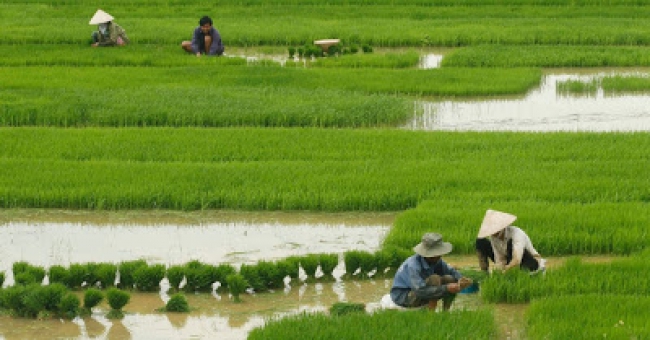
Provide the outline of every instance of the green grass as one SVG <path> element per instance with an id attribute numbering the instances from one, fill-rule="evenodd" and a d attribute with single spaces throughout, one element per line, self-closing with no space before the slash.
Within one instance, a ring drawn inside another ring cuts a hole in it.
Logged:
<path id="1" fill-rule="evenodd" d="M 530 275 L 523 271 L 510 271 L 503 274 L 494 274 L 481 282 L 481 297 L 486 301 L 492 303 L 526 303 L 532 300 L 545 297 L 566 297 L 583 294 L 596 294 L 603 295 L 612 294 L 635 295 L 639 297 L 647 297 L 650 292 L 650 278 L 646 275 L 637 274 L 649 272 L 650 268 L 644 256 L 634 256 L 612 261 L 608 263 L 582 263 L 580 258 L 572 258 L 564 265 L 556 269 L 551 268 L 546 271 L 545 275 Z"/>
<path id="2" fill-rule="evenodd" d="M 492 310 L 488 309 L 474 311 L 456 311 L 448 313 L 433 314 L 427 310 L 416 310 L 407 312 L 392 310 L 379 311 L 372 314 L 360 313 L 355 313 L 339 316 L 331 316 L 321 313 L 309 314 L 305 313 L 267 321 L 264 326 L 252 330 L 248 335 L 249 340 L 297 339 L 309 334 L 309 338 L 314 340 L 323 339 L 423 339 L 427 338 L 476 339 L 490 339 L 496 335 L 496 327 Z"/>
<path id="3" fill-rule="evenodd" d="M 475 214 L 482 214 L 487 205 L 516 207 L 527 202 L 562 206 L 567 204 L 618 203 L 643 204 L 649 201 L 649 177 L 638 175 L 645 172 L 648 162 L 647 146 L 650 142 L 650 135 L 642 133 L 620 134 L 557 134 L 419 132 L 396 130 L 244 129 L 84 129 L 12 128 L 0 130 L 0 205 L 7 208 L 140 209 L 198 209 L 297 210 L 348 211 L 353 210 L 392 211 L 410 208 L 425 200 L 450 204 L 477 202 Z"/>
<path id="4" fill-rule="evenodd" d="M 650 337 L 650 328 L 646 325 L 650 315 L 650 299 L 646 297 L 614 293 L 612 294 L 588 294 L 582 295 L 545 298 L 531 302 L 526 314 L 526 333 L 528 339 L 594 339 L 598 338 L 607 339 L 644 339 Z"/>
<path id="5" fill-rule="evenodd" d="M 548 67 L 617 67 L 650 66 L 650 48 L 634 46 L 590 46 L 603 44 L 595 42 L 586 46 L 566 46 L 566 44 L 548 45 L 539 46 L 531 43 L 527 46 L 505 46 L 500 44 L 473 46 L 456 49 L 445 56 L 441 63 L 442 67 Z"/>

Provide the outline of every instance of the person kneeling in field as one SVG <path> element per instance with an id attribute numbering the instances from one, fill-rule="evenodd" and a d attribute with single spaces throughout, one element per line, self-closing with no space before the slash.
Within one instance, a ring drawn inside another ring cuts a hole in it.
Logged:
<path id="1" fill-rule="evenodd" d="M 489 259 L 493 261 L 497 270 L 505 271 L 517 267 L 531 272 L 544 271 L 544 265 L 545 261 L 533 246 L 529 237 L 524 231 L 517 227 L 512 225 L 517 217 L 508 213 L 492 210 L 487 210 L 478 234 L 475 246 L 477 253 L 480 268 L 485 272 L 489 272 Z"/>
<path id="2" fill-rule="evenodd" d="M 98 30 L 92 33 L 92 47 L 122 46 L 128 44 L 129 40 L 124 29 L 112 21 L 114 18 L 109 14 L 99 9 L 91 19 L 89 23 L 91 25 L 98 25 Z"/>
<path id="3" fill-rule="evenodd" d="M 430 309 L 435 310 L 439 299 L 443 299 L 443 310 L 449 310 L 454 299 L 461 290 L 472 284 L 472 280 L 464 277 L 452 267 L 442 260 L 441 256 L 450 253 L 453 247 L 449 242 L 444 242 L 441 235 L 437 233 L 426 233 L 422 238 L 421 243 L 414 247 L 415 254 L 404 261 L 399 268 L 395 276 L 390 293 L 390 297 L 395 304 L 404 307 L 419 307 L 427 305 Z"/>
<path id="4" fill-rule="evenodd" d="M 199 58 L 202 54 L 219 56 L 223 54 L 225 49 L 219 32 L 213 27 L 213 23 L 211 17 L 205 16 L 199 20 L 199 25 L 193 32 L 193 36 L 191 41 L 183 41 L 181 47 L 186 51 L 194 54 Z"/>

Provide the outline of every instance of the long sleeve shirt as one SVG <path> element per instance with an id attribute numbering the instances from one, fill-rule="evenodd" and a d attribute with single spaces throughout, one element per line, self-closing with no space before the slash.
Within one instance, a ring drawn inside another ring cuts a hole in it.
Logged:
<path id="1" fill-rule="evenodd" d="M 393 283 L 393 288 L 407 288 L 413 290 L 415 290 L 426 286 L 426 279 L 431 275 L 436 274 L 441 276 L 450 275 L 459 280 L 462 276 L 460 273 L 441 259 L 433 265 L 430 265 L 422 256 L 415 254 L 403 262 L 397 271 Z"/>
<path id="2" fill-rule="evenodd" d="M 503 240 L 502 240 L 495 236 L 490 236 L 490 239 L 494 253 L 494 260 L 496 265 L 504 267 L 507 265 L 510 267 L 515 267 L 519 266 L 522 260 L 525 250 L 529 251 L 533 257 L 539 258 L 541 257 L 533 245 L 528 235 L 524 231 L 517 227 L 513 226 L 505 227 L 505 234 Z M 507 261 L 507 249 L 509 240 L 512 240 L 512 260 L 508 265 Z"/>
<path id="3" fill-rule="evenodd" d="M 99 41 L 97 42 L 98 46 L 106 47 L 107 46 L 113 46 L 118 45 L 118 38 L 122 40 L 124 44 L 128 44 L 130 42 L 128 37 L 124 29 L 120 26 L 114 23 L 110 22 L 108 25 L 108 29 L 106 34 L 99 33 Z"/>
<path id="4" fill-rule="evenodd" d="M 222 55 L 225 49 L 220 35 L 218 31 L 212 26 L 209 33 L 212 39 L 211 45 L 208 50 L 208 55 Z M 201 52 L 201 53 L 205 52 L 205 35 L 202 31 L 200 25 L 193 31 L 193 37 L 191 42 L 192 50 L 195 54 Z"/>

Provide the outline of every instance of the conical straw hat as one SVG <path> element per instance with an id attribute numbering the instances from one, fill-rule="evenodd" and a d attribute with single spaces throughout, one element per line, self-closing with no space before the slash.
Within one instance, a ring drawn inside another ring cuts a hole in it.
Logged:
<path id="1" fill-rule="evenodd" d="M 89 23 L 91 25 L 95 25 L 108 22 L 113 21 L 114 18 L 109 14 L 100 9 L 99 8 L 91 19 Z"/>
<path id="2" fill-rule="evenodd" d="M 478 238 L 482 238 L 490 236 L 511 225 L 518 218 L 511 214 L 493 210 L 487 210 L 478 234 Z"/>

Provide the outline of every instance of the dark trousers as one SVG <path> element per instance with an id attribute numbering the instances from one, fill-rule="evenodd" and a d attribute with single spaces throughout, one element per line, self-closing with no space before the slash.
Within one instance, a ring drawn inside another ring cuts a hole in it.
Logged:
<path id="1" fill-rule="evenodd" d="M 488 258 L 494 262 L 494 254 L 492 246 L 490 240 L 487 238 L 477 238 L 475 244 L 475 248 L 479 257 L 479 261 L 488 265 L 484 268 L 481 269 L 487 269 L 489 266 Z M 531 271 L 535 271 L 539 268 L 539 264 L 537 260 L 532 255 L 528 250 L 524 250 L 524 252 L 520 266 L 521 269 L 525 269 Z M 512 258 L 512 240 L 509 240 L 507 244 L 506 261 L 507 265 L 511 262 Z"/>

